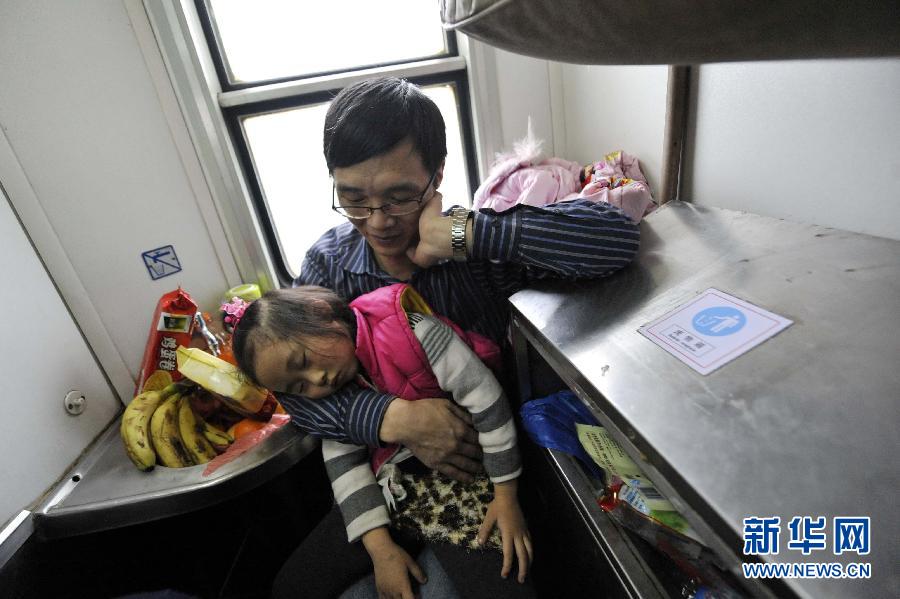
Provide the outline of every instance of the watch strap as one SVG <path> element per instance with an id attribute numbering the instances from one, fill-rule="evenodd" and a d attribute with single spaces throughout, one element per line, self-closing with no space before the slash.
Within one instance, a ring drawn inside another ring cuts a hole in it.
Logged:
<path id="1" fill-rule="evenodd" d="M 470 210 L 460 207 L 455 207 L 450 211 L 451 225 L 451 239 L 452 257 L 454 261 L 466 261 L 468 258 L 466 244 L 466 226 L 470 212 Z"/>

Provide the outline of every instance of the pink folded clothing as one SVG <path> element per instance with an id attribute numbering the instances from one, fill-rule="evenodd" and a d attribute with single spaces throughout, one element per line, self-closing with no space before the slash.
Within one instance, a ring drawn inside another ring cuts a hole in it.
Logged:
<path id="1" fill-rule="evenodd" d="M 475 209 L 490 208 L 497 212 L 502 212 L 518 204 L 541 206 L 557 202 L 578 194 L 582 187 L 580 179 L 582 168 L 580 164 L 557 158 L 550 158 L 537 163 L 511 158 L 495 165 L 488 177 L 476 191 L 473 204 Z"/>
<path id="2" fill-rule="evenodd" d="M 606 155 L 603 161 L 583 167 L 578 163 L 558 158 L 539 159 L 533 145 L 525 146 L 530 152 L 527 156 L 519 147 L 514 155 L 502 159 L 493 166 L 488 176 L 475 193 L 473 204 L 474 209 L 488 208 L 498 212 L 503 212 L 519 204 L 542 206 L 562 201 L 581 199 L 597 202 L 605 202 L 618 208 L 636 223 L 655 208 L 647 182 L 640 169 L 638 158 L 618 150 Z"/>

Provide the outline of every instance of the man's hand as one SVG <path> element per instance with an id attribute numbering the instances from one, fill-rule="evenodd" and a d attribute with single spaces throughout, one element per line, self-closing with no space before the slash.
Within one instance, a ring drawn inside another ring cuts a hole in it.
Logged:
<path id="1" fill-rule="evenodd" d="M 482 452 L 468 413 L 450 400 L 439 398 L 422 399 L 417 401 L 407 401 L 397 398 L 388 405 L 380 430 L 380 439 L 387 443 L 399 443 L 410 449 L 415 456 L 427 466 L 435 469 L 449 477 L 465 482 L 470 482 L 474 479 L 473 475 L 481 473 L 484 469 L 480 463 Z"/>
<path id="2" fill-rule="evenodd" d="M 418 244 L 408 249 L 407 254 L 411 261 L 420 267 L 427 268 L 440 261 L 452 257 L 450 217 L 442 215 L 442 195 L 436 190 L 431 199 L 426 203 L 419 216 L 419 240 Z"/>

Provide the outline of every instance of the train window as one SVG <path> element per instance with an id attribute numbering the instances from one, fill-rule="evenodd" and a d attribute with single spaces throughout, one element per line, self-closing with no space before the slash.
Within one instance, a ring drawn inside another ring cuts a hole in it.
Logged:
<path id="1" fill-rule="evenodd" d="M 418 0 L 394 0 L 389 4 L 378 5 L 360 0 L 335 0 L 319 3 L 289 1 L 239 2 L 232 0 L 210 0 L 208 4 L 219 48 L 229 81 L 233 85 L 335 72 L 365 66 L 396 63 L 448 54 L 447 43 L 442 31 L 439 12 L 435 4 Z"/>
<path id="2" fill-rule="evenodd" d="M 344 220 L 331 210 L 331 182 L 322 153 L 322 130 L 329 101 L 341 88 L 369 76 L 388 74 L 405 78 L 421 86 L 440 108 L 447 127 L 448 154 L 441 191 L 446 206 L 470 203 L 475 183 L 475 154 L 469 105 L 465 60 L 458 55 L 454 34 L 441 29 L 438 3 L 406 0 L 380 5 L 354 0 L 333 0 L 329 3 L 269 2 L 242 3 L 231 0 L 196 0 L 196 5 L 223 92 L 219 96 L 219 104 L 241 161 L 254 204 L 282 284 L 286 284 L 298 275 L 306 251 L 324 231 Z"/>

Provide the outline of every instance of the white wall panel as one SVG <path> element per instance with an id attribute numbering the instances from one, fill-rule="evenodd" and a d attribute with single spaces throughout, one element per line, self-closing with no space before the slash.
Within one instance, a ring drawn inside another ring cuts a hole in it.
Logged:
<path id="1" fill-rule="evenodd" d="M 137 373 L 152 312 L 159 296 L 181 284 L 204 306 L 211 307 L 229 284 L 210 237 L 223 234 L 202 217 L 148 69 L 123 4 L 119 2 L 36 3 L 18 0 L 0 4 L 0 124 L 43 210 L 125 363 Z M 179 273 L 153 282 L 141 260 L 142 251 L 173 244 L 184 269 Z"/>
<path id="2" fill-rule="evenodd" d="M 498 102 L 500 109 L 502 140 L 501 152 L 512 151 L 513 143 L 525 137 L 530 116 L 535 137 L 544 141 L 544 153 L 549 156 L 553 154 L 554 142 L 553 119 L 551 113 L 548 61 L 517 55 L 495 48 Z"/>
<path id="3" fill-rule="evenodd" d="M 564 64 L 562 69 L 565 133 L 565 150 L 560 156 L 586 164 L 599 160 L 610 151 L 623 150 L 638 157 L 655 197 L 660 183 L 666 104 L 667 66 L 605 66 Z"/>
<path id="4" fill-rule="evenodd" d="M 696 203 L 745 211 L 887 237 L 900 239 L 900 59 L 831 60 L 703 65 L 699 71 L 699 87 L 695 114 L 696 134 L 691 146 L 693 160 L 688 162 L 686 197 Z"/>
<path id="5" fill-rule="evenodd" d="M 0 379 L 3 383 L 0 399 L 0 435 L 4 449 L 0 454 L 0 477 L 3 481 L 0 497 L 0 526 L 34 501 L 60 477 L 69 466 L 112 419 L 121 407 L 59 296 L 0 187 L 0 238 L 2 242 L 0 269 L 4 277 L 4 284 L 0 286 L 0 304 L 3 308 L 3 334 L 0 346 Z M 64 410 L 64 399 L 70 390 L 80 391 L 87 399 L 86 408 L 79 416 L 71 416 Z"/>

